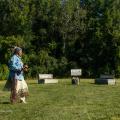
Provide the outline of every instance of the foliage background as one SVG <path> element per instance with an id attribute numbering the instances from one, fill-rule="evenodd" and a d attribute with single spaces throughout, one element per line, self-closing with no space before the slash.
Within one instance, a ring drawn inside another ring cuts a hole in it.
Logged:
<path id="1" fill-rule="evenodd" d="M 92 0 L 37 0 L 0 0 L 0 79 L 5 79 L 8 74 L 8 70 L 7 65 L 11 55 L 11 46 L 18 46 L 22 47 L 24 52 L 23 61 L 29 65 L 30 67 L 29 73 L 27 73 L 27 77 L 36 77 L 38 73 L 52 73 L 58 77 L 68 76 L 71 68 L 82 68 L 83 72 L 83 77 L 96 77 L 103 73 L 115 74 L 118 78 L 120 75 L 120 6 L 119 8 L 120 0 L 96 0 L 98 1 Z"/>

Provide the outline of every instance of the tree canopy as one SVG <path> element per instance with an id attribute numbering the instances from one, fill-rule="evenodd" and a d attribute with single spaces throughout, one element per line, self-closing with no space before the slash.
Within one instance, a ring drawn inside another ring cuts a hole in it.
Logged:
<path id="1" fill-rule="evenodd" d="M 0 79 L 4 79 L 8 75 L 8 71 L 7 64 L 9 59 L 12 54 L 11 51 L 11 47 L 16 46 L 22 47 L 24 52 L 23 61 L 30 66 L 28 77 L 35 77 L 39 73 L 52 73 L 56 76 L 68 76 L 71 68 L 81 68 L 83 71 L 83 77 L 95 77 L 103 73 L 114 74 L 118 77 L 120 76 L 120 6 L 119 8 L 120 2 L 119 0 L 56 0 L 0 0 Z"/>

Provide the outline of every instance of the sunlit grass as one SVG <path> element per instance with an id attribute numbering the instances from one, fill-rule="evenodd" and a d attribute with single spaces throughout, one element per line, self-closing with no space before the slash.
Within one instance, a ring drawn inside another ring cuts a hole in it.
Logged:
<path id="1" fill-rule="evenodd" d="M 95 85 L 93 79 L 82 79 L 79 86 L 71 85 L 71 80 L 65 79 L 59 79 L 59 84 L 55 84 L 49 85 L 50 84 L 43 85 L 37 84 L 37 80 L 27 80 L 28 84 L 30 93 L 30 95 L 27 100 L 28 104 L 20 104 L 12 105 L 8 103 L 9 101 L 9 92 L 3 92 L 2 89 L 4 85 L 4 82 L 0 82 L 0 120 L 120 120 L 120 81 L 118 80 L 117 79 L 117 84 L 114 86 L 100 85 Z"/>

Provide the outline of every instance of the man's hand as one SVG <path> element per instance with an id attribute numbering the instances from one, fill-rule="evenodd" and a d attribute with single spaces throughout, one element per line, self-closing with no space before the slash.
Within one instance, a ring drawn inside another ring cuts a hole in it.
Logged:
<path id="1" fill-rule="evenodd" d="M 23 67 L 23 71 L 27 72 L 29 68 L 28 65 L 24 65 Z"/>

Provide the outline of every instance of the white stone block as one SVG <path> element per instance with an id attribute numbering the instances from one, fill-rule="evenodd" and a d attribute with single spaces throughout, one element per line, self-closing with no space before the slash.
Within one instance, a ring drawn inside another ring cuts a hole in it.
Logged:
<path id="1" fill-rule="evenodd" d="M 71 69 L 71 76 L 81 76 L 82 74 L 82 70 L 80 69 Z"/>
<path id="2" fill-rule="evenodd" d="M 39 74 L 39 79 L 52 79 L 53 78 L 53 74 Z"/>

